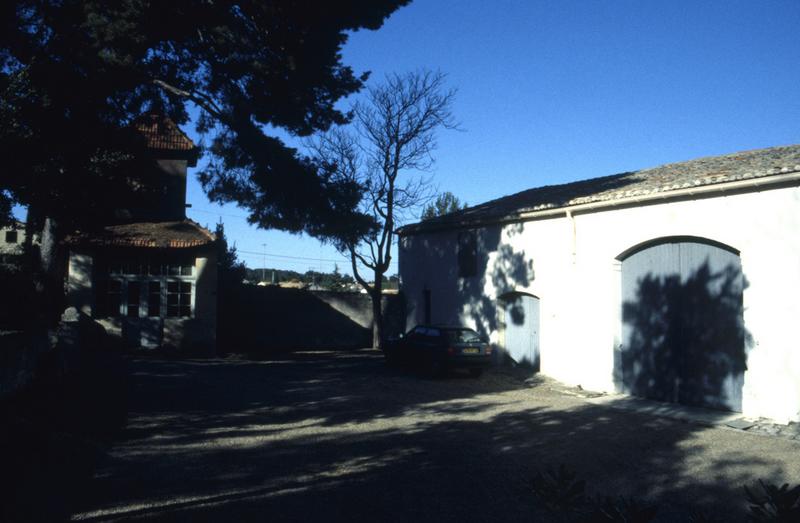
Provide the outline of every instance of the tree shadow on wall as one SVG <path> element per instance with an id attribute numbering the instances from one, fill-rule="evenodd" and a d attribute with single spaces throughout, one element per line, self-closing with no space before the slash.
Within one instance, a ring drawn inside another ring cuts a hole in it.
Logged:
<path id="1" fill-rule="evenodd" d="M 486 337 L 500 329 L 502 321 L 510 321 L 517 325 L 526 325 L 528 315 L 522 301 L 502 298 L 515 296 L 518 290 L 529 288 L 535 277 L 534 264 L 523 248 L 515 247 L 508 242 L 509 238 L 520 234 L 526 229 L 523 223 L 484 227 L 471 232 L 476 235 L 472 252 L 475 258 L 469 262 L 471 276 L 460 270 L 461 255 L 455 233 L 446 233 L 421 236 L 413 240 L 421 242 L 410 249 L 411 254 L 416 253 L 432 268 L 428 275 L 422 278 L 425 282 L 424 290 L 430 292 L 433 304 L 431 319 L 433 323 L 472 325 L 480 334 Z M 414 296 L 406 296 L 410 317 L 422 322 L 423 302 Z M 502 356 L 498 350 L 497 357 Z"/>
<path id="2" fill-rule="evenodd" d="M 527 293 L 521 292 L 513 292 L 500 296 L 499 303 L 500 313 L 505 312 L 502 317 L 505 324 L 504 346 L 507 363 L 515 363 L 520 369 L 530 373 L 540 372 L 539 335 L 539 302 L 538 298 Z"/>
<path id="3" fill-rule="evenodd" d="M 535 278 L 532 260 L 527 257 L 524 250 L 516 251 L 511 245 L 502 243 L 502 230 L 499 226 L 481 230 L 478 238 L 477 261 L 477 274 L 482 276 L 459 279 L 458 290 L 469 316 L 473 321 L 481 334 L 485 335 L 499 328 L 499 309 L 498 296 L 507 295 L 521 288 L 527 288 Z M 525 325 L 526 313 L 519 300 L 511 300 L 506 305 L 509 309 L 509 315 L 516 325 Z M 521 223 L 506 225 L 505 230 L 510 237 L 523 232 L 525 226 Z M 486 295 L 484 288 L 488 279 L 497 294 L 493 296 Z"/>
<path id="4" fill-rule="evenodd" d="M 706 262 L 684 280 L 680 275 L 656 276 L 649 274 L 638 280 L 634 299 L 623 303 L 623 339 L 619 350 L 615 352 L 615 381 L 623 392 L 658 400 L 737 411 L 741 411 L 743 378 L 746 368 L 746 349 L 753 342 L 743 323 L 742 292 L 746 284 L 740 268 L 731 264 L 714 273 Z"/>

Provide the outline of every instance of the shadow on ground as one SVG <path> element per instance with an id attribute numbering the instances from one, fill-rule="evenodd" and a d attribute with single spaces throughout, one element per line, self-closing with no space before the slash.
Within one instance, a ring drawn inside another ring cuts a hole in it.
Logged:
<path id="1" fill-rule="evenodd" d="M 13 397 L 0 401 L 0 457 L 3 485 L 0 495 L 0 522 L 32 521 L 53 522 L 67 519 L 89 486 L 97 465 L 103 458 L 105 451 L 125 424 L 127 393 L 127 374 L 120 358 L 101 348 L 83 349 L 76 368 L 65 371 L 59 350 L 51 351 L 41 362 L 35 380 Z"/>
<path id="2" fill-rule="evenodd" d="M 762 438 L 592 405 L 549 389 L 546 381 L 532 389 L 507 374 L 493 371 L 478 381 L 459 376 L 433 381 L 383 367 L 382 358 L 369 350 L 344 353 L 308 352 L 263 362 L 217 360 L 186 362 L 140 359 L 132 361 L 130 422 L 122 437 L 100 467 L 75 519 L 94 521 L 125 519 L 216 521 L 545 521 L 526 484 L 537 469 L 562 462 L 588 480 L 589 494 L 641 496 L 659 504 L 664 520 L 682 519 L 692 508 L 702 507 L 724 517 L 745 515 L 741 486 L 757 476 L 777 483 L 800 469 L 785 456 L 800 449 L 795 443 Z"/>

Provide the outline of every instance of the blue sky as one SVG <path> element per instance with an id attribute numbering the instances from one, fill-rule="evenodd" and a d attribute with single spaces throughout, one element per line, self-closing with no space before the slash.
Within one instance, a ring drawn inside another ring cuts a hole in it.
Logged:
<path id="1" fill-rule="evenodd" d="M 379 81 L 386 73 L 428 68 L 447 73 L 449 85 L 459 90 L 453 111 L 464 131 L 441 133 L 432 176 L 437 186 L 473 204 L 540 185 L 561 183 L 711 155 L 800 142 L 800 0 L 726 1 L 467 1 L 418 0 L 396 12 L 379 31 L 354 33 L 343 52 L 343 61 L 359 72 L 372 71 L 371 81 Z M 221 218 L 230 241 L 235 242 L 242 258 L 250 267 L 261 267 L 266 256 L 266 266 L 297 270 L 332 270 L 337 260 L 340 270 L 349 272 L 349 262 L 332 248 L 307 237 L 257 229 L 246 225 L 243 211 L 233 206 L 219 207 L 208 202 L 194 177 L 190 175 L 188 216 L 211 227 Z"/>

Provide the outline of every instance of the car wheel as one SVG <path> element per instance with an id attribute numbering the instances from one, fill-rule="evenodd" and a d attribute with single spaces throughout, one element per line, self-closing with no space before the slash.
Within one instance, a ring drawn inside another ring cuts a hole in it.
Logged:
<path id="1" fill-rule="evenodd" d="M 474 369 L 469 369 L 469 373 L 471 377 L 475 378 L 479 378 L 482 374 L 483 373 L 483 369 L 479 368 L 472 368 Z"/>

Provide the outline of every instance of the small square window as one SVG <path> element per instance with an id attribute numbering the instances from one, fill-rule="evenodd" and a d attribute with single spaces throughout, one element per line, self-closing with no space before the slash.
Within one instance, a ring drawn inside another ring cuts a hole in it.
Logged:
<path id="1" fill-rule="evenodd" d="M 160 263 L 159 262 L 151 261 L 148 266 L 148 271 L 150 275 L 161 275 L 162 273 L 162 268 Z"/>
<path id="2" fill-rule="evenodd" d="M 154 282 L 150 281 L 148 285 L 148 309 L 147 313 L 149 317 L 156 317 L 160 316 L 161 302 L 161 282 Z"/>
<path id="3" fill-rule="evenodd" d="M 119 280 L 108 280 L 106 289 L 105 298 L 104 316 L 109 317 L 115 317 L 120 316 L 120 311 L 122 300 L 122 282 Z"/>
<path id="4" fill-rule="evenodd" d="M 124 263 L 123 273 L 127 275 L 137 275 L 141 274 L 141 266 L 140 262 L 136 261 L 129 261 Z"/>
<path id="5" fill-rule="evenodd" d="M 114 260 L 109 263 L 109 274 L 117 275 L 122 274 L 122 264 L 119 260 Z"/>
<path id="6" fill-rule="evenodd" d="M 135 281 L 129 281 L 127 285 L 127 316 L 133 318 L 138 318 L 139 316 L 141 289 L 141 282 Z"/>
<path id="7" fill-rule="evenodd" d="M 179 310 L 180 316 L 185 317 L 191 316 L 191 283 L 181 283 L 181 287 L 180 302 Z"/>
<path id="8" fill-rule="evenodd" d="M 469 277 L 473 277 L 477 275 L 477 243 L 475 231 L 465 231 L 458 234 L 458 263 L 459 277 L 464 278 Z"/>
<path id="9" fill-rule="evenodd" d="M 167 317 L 187 317 L 191 316 L 191 304 L 192 284 L 188 282 L 171 281 L 167 283 Z"/>
<path id="10" fill-rule="evenodd" d="M 18 231 L 14 230 L 10 230 L 5 232 L 5 242 L 10 244 L 14 244 L 18 242 Z"/>

